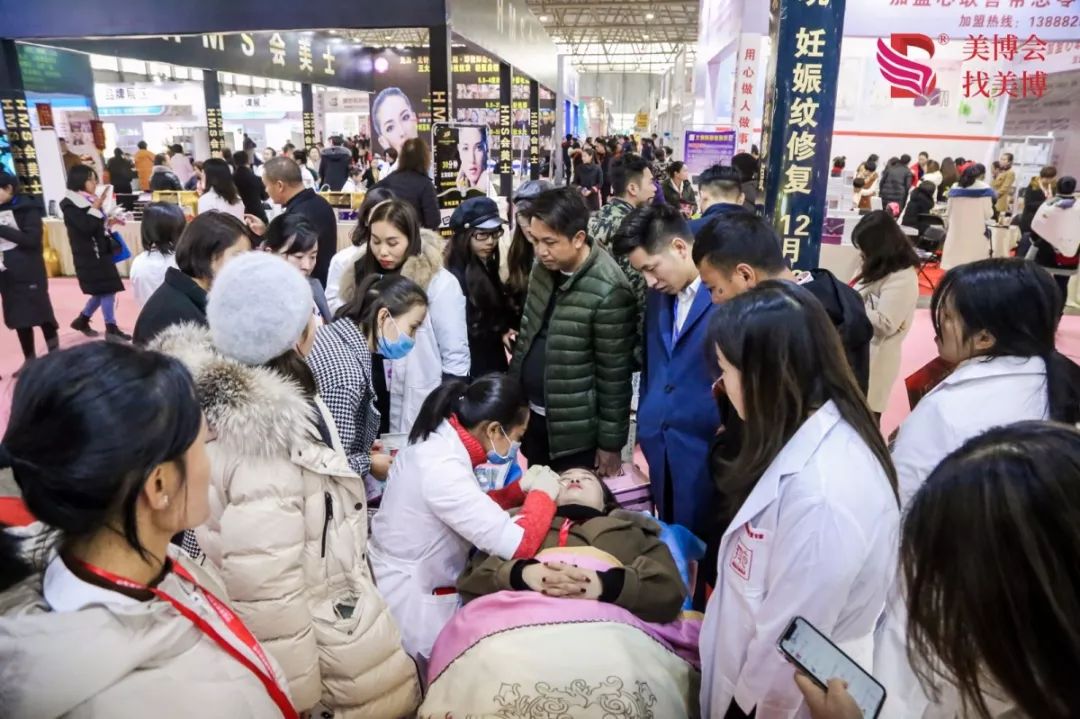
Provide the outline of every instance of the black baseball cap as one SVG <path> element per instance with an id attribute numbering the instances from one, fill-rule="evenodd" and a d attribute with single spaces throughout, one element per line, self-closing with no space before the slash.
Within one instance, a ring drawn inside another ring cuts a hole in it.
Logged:
<path id="1" fill-rule="evenodd" d="M 449 225 L 453 230 L 458 231 L 477 229 L 491 230 L 502 226 L 503 222 L 499 215 L 498 207 L 494 200 L 487 197 L 480 197 L 467 199 L 455 209 L 450 219 Z"/>

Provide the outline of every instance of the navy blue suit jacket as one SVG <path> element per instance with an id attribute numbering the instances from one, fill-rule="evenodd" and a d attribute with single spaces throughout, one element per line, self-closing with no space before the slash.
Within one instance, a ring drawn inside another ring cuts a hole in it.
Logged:
<path id="1" fill-rule="evenodd" d="M 677 297 L 649 290 L 646 302 L 645 350 L 638 409 L 638 439 L 648 464 L 653 493 L 662 518 L 683 525 L 700 537 L 708 536 L 709 525 L 714 521 L 714 488 L 709 465 L 709 446 L 720 424 L 720 417 L 711 389 L 716 373 L 706 351 L 709 320 L 713 308 L 708 289 L 700 286 L 679 337 L 673 337 Z M 668 480 L 671 484 L 672 507 L 666 507 Z"/>
<path id="2" fill-rule="evenodd" d="M 707 225 L 713 220 L 721 215 L 747 211 L 743 205 L 722 202 L 713 204 L 703 212 L 699 218 L 690 220 L 689 225 L 691 230 L 695 236 Z"/>

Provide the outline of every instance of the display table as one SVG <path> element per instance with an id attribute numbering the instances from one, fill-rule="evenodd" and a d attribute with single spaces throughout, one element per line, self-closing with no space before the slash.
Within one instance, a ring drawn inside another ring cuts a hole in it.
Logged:
<path id="1" fill-rule="evenodd" d="M 62 276 L 75 276 L 75 268 L 67 231 L 63 220 L 54 218 L 45 218 L 43 222 L 44 230 L 44 238 L 58 254 Z M 137 221 L 132 221 L 116 228 L 119 233 L 129 248 L 133 257 L 142 251 L 141 238 L 141 223 Z M 129 272 L 131 260 L 117 263 L 117 269 L 122 277 L 127 277 Z"/>
<path id="2" fill-rule="evenodd" d="M 62 276 L 75 276 L 75 269 L 69 239 L 63 220 L 54 218 L 44 218 L 44 228 L 45 238 L 58 254 Z M 129 248 L 133 257 L 142 252 L 141 235 L 141 221 L 128 221 L 127 223 L 116 228 Z M 337 227 L 337 250 L 342 249 L 351 245 L 351 237 L 357 223 L 353 221 L 339 221 Z M 117 263 L 117 269 L 122 277 L 128 277 L 131 260 Z"/>

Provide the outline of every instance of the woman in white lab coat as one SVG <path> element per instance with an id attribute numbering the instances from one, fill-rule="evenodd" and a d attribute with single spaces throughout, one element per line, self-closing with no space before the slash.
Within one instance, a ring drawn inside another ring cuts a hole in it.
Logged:
<path id="1" fill-rule="evenodd" d="M 934 291 L 931 308 L 940 357 L 958 367 L 920 401 L 900 428 L 892 455 L 898 474 L 902 506 L 906 506 L 941 460 L 969 439 L 993 427 L 1020 421 L 1050 419 L 1075 425 L 1080 419 L 1080 367 L 1055 349 L 1055 337 L 1062 298 L 1050 274 L 1034 263 L 1019 259 L 995 258 L 967 264 L 950 271 Z M 883 719 L 921 717 L 928 703 L 906 659 L 906 617 L 897 587 L 875 648 L 874 673 L 888 690 Z"/>
<path id="2" fill-rule="evenodd" d="M 715 308 L 710 330 L 727 395 L 745 424 L 741 449 L 728 476 L 741 479 L 724 487 L 723 514 L 731 519 L 720 543 L 717 584 L 710 598 L 701 635 L 703 717 L 746 717 L 756 710 L 756 719 L 784 719 L 804 715 L 803 699 L 792 681 L 792 669 L 775 648 L 777 639 L 794 616 L 802 616 L 867 667 L 871 663 L 874 627 L 883 609 L 895 568 L 899 516 L 895 474 L 884 440 L 846 360 L 838 334 L 818 300 L 793 282 L 770 281 Z"/>
<path id="3" fill-rule="evenodd" d="M 390 198 L 372 207 L 367 218 L 367 244 L 357 255 L 352 272 L 346 272 L 340 284 L 339 298 L 345 302 L 352 300 L 357 286 L 369 275 L 401 275 L 413 281 L 423 289 L 429 298 L 429 311 L 416 336 L 415 348 L 405 356 L 376 356 L 376 388 L 387 425 L 384 430 L 393 433 L 409 433 L 425 399 L 447 377 L 467 377 L 471 367 L 466 318 L 466 302 L 458 281 L 444 266 L 443 255 L 444 240 L 436 233 L 421 229 L 415 210 L 408 202 Z"/>
<path id="4" fill-rule="evenodd" d="M 900 555 L 908 592 L 906 604 L 911 616 L 909 646 L 932 681 L 942 686 L 948 709 L 939 716 L 1037 717 L 1041 719 L 1071 719 L 1080 715 L 1080 692 L 1075 678 L 1080 672 L 1080 643 L 1074 628 L 1080 609 L 1080 538 L 1074 517 L 1080 514 L 1080 432 L 1066 425 L 1044 422 L 1024 422 L 990 430 L 965 443 L 935 469 L 905 512 Z M 799 679 L 814 719 L 863 719 L 842 685 L 830 683 L 828 696 L 809 681 Z M 967 714 L 960 714 L 960 696 L 966 700 Z"/>
<path id="5" fill-rule="evenodd" d="M 405 650 L 420 662 L 426 661 L 441 629 L 461 605 L 455 586 L 473 548 L 507 559 L 532 557 L 543 542 L 554 516 L 559 488 L 558 475 L 544 467 L 531 467 L 523 479 L 500 491 L 484 494 L 474 471 L 482 463 L 507 463 L 516 461 L 517 447 L 528 423 L 529 409 L 517 383 L 502 375 L 488 375 L 470 383 L 449 379 L 427 397 L 412 428 L 409 445 L 395 456 L 379 511 L 373 519 L 369 555 L 379 588 L 401 628 Z M 504 510 L 521 504 L 522 509 L 514 518 Z"/>

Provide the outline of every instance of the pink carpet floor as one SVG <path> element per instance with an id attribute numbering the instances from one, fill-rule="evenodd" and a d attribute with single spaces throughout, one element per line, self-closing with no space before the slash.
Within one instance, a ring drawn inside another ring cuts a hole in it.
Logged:
<path id="1" fill-rule="evenodd" d="M 73 278 L 58 278 L 50 281 L 50 291 L 57 318 L 61 326 L 61 346 L 66 347 L 88 340 L 67 327 L 86 301 Z M 918 310 L 914 326 L 905 341 L 901 366 L 900 377 L 907 377 L 937 354 L 928 310 Z M 15 332 L 1 328 L 0 333 L 0 397 L 0 433 L 6 428 L 14 382 L 11 375 L 23 362 Z M 898 380 L 893 389 L 889 407 L 883 418 L 883 432 L 890 434 L 910 412 L 903 382 Z M 1080 316 L 1066 316 L 1062 322 L 1058 343 L 1063 352 L 1080 363 Z M 117 312 L 120 327 L 130 333 L 138 313 L 129 291 L 118 295 Z M 93 326 L 101 332 L 105 328 L 99 312 L 93 319 Z M 44 342 L 37 334 L 38 353 L 44 353 Z"/>

